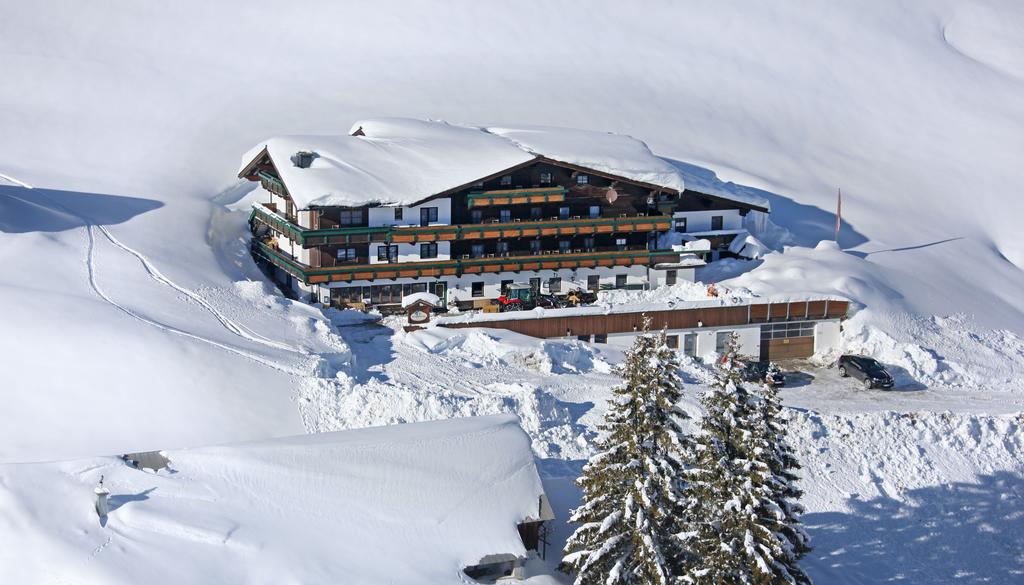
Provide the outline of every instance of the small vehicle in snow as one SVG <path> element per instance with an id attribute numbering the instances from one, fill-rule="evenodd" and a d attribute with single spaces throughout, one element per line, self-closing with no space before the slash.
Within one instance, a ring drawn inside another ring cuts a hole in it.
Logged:
<path id="1" fill-rule="evenodd" d="M 746 381 L 766 384 L 775 387 L 783 387 L 785 384 L 785 376 L 776 363 L 767 361 L 743 361 L 741 374 Z"/>
<path id="2" fill-rule="evenodd" d="M 527 310 L 531 310 L 537 306 L 537 296 L 529 285 L 521 284 L 511 284 L 506 289 L 495 301 L 499 306 L 500 312 Z"/>
<path id="3" fill-rule="evenodd" d="M 861 381 L 866 388 L 876 388 L 891 389 L 894 385 L 894 380 L 881 363 L 872 358 L 858 355 L 842 355 L 837 362 L 838 373 L 842 377 L 852 377 Z"/>

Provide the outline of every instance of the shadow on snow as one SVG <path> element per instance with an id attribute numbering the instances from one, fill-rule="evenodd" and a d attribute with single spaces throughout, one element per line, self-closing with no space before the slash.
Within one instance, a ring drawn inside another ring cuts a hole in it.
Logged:
<path id="1" fill-rule="evenodd" d="M 44 189 L 29 189 L 20 187 L 0 186 L 0 231 L 8 233 L 57 232 L 83 227 L 88 223 L 99 225 L 111 225 L 125 222 L 137 216 L 163 206 L 159 201 L 141 198 Z"/>
<path id="2" fill-rule="evenodd" d="M 961 482 L 927 487 L 908 491 L 898 500 L 887 496 L 869 500 L 851 499 L 849 513 L 831 512 L 806 514 L 803 519 L 810 533 L 814 549 L 804 562 L 815 582 L 826 583 L 1024 583 L 1024 476 L 1004 471 L 978 477 L 977 483 Z"/>

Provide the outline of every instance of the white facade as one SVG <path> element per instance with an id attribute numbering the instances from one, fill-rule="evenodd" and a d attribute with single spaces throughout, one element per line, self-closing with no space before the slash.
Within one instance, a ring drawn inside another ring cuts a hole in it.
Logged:
<path id="1" fill-rule="evenodd" d="M 744 325 L 682 329 L 669 329 L 665 332 L 670 336 L 678 336 L 678 349 L 687 355 L 705 360 L 715 359 L 719 354 L 720 344 L 734 332 L 738 335 L 739 355 L 758 360 L 761 350 L 761 324 L 749 324 Z M 841 352 L 841 323 L 839 318 L 817 321 L 814 325 L 814 356 L 827 356 Z M 620 333 L 607 335 L 607 343 L 617 348 L 628 349 L 633 343 L 637 333 Z M 652 327 L 658 327 L 655 322 Z"/>
<path id="2" fill-rule="evenodd" d="M 369 260 L 371 264 L 381 264 L 388 263 L 387 259 L 381 260 L 380 257 L 381 249 L 390 246 L 396 246 L 398 254 L 396 262 L 417 262 L 422 260 L 423 262 L 442 261 L 450 260 L 450 242 L 446 241 L 437 241 L 436 246 L 437 256 L 434 258 L 421 258 L 421 243 L 404 243 L 390 244 L 382 243 L 370 245 L 369 252 Z"/>
<path id="3" fill-rule="evenodd" d="M 475 303 L 483 306 L 499 296 L 502 283 L 530 284 L 532 279 L 539 279 L 540 292 L 547 295 L 557 291 L 551 291 L 551 279 L 559 278 L 560 292 L 565 293 L 573 288 L 588 289 L 592 283 L 590 277 L 596 277 L 599 288 L 642 288 L 651 286 L 651 269 L 642 265 L 629 266 L 585 268 L 571 269 L 469 274 L 460 277 L 450 276 L 364 280 L 306 285 L 292 278 L 292 290 L 299 295 L 314 299 L 327 299 L 330 295 L 330 288 L 425 284 L 430 287 L 441 281 L 446 287 L 445 303 Z M 678 277 L 680 281 L 685 278 L 693 280 L 693 269 L 680 270 Z M 300 247 L 294 246 L 297 252 Z"/>
<path id="4" fill-rule="evenodd" d="M 726 210 L 690 211 L 674 212 L 673 217 L 676 225 L 680 225 L 685 218 L 686 228 L 685 233 L 700 233 L 713 231 L 713 218 L 717 216 L 723 217 L 721 230 L 743 230 L 743 219 L 738 209 L 728 209 Z"/>
<path id="5" fill-rule="evenodd" d="M 437 208 L 437 221 L 430 221 L 428 225 L 451 225 L 451 198 L 438 198 L 426 202 L 420 205 L 412 206 L 381 206 L 368 208 L 368 223 L 369 227 L 392 226 L 421 226 L 421 209 L 430 208 Z M 401 210 L 401 219 L 395 219 L 396 209 Z"/>

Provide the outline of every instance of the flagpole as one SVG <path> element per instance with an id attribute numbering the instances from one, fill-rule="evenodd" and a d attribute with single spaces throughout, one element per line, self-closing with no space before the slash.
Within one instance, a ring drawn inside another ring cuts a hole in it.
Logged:
<path id="1" fill-rule="evenodd" d="M 840 231 L 841 225 L 841 211 L 842 203 L 841 192 L 841 188 L 837 188 L 837 198 L 836 219 L 834 240 L 837 244 Z"/>

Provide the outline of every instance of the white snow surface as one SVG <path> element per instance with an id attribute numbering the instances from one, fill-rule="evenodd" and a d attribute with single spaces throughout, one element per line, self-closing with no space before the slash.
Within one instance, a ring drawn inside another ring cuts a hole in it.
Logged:
<path id="1" fill-rule="evenodd" d="M 345 133 L 351 121 L 386 116 L 593 129 L 639 137 L 698 190 L 761 197 L 771 203 L 771 221 L 749 213 L 745 227 L 772 251 L 756 262 L 723 261 L 697 269 L 699 278 L 759 294 L 837 294 L 854 300 L 856 316 L 844 326 L 847 348 L 880 356 L 900 382 L 896 392 L 870 392 L 811 363 L 782 394 L 794 417 L 814 550 L 806 565 L 817 582 L 1011 583 L 1021 580 L 1021 462 L 1019 413 L 1024 409 L 1024 203 L 1013 191 L 1024 182 L 1024 52 L 1021 47 L 1024 8 L 1019 2 L 934 0 L 865 4 L 808 2 L 553 3 L 406 2 L 358 6 L 314 0 L 299 7 L 259 2 L 7 2 L 0 17 L 0 244 L 1 360 L 4 401 L 0 414 L 0 461 L 5 461 L 0 506 L 15 521 L 0 524 L 4 549 L 33 550 L 34 525 L 50 508 L 84 510 L 70 501 L 82 486 L 90 499 L 94 477 L 67 484 L 46 460 L 71 460 L 153 449 L 179 453 L 183 447 L 475 414 L 519 413 L 560 518 L 578 497 L 573 483 L 614 379 L 607 368 L 621 358 L 610 348 L 529 339 L 483 329 L 405 334 L 396 324 L 372 325 L 361 313 L 324 311 L 286 300 L 270 288 L 249 257 L 245 224 L 250 196 L 234 177 L 239 154 L 266 136 Z M 101 575 L 103 582 L 116 581 L 128 562 L 104 562 L 123 553 L 100 540 L 93 561 L 71 562 L 58 546 L 49 569 Z M 146 545 L 174 552 L 194 533 L 188 509 L 173 508 Z M 339 565 L 328 562 L 300 569 L 308 582 L 338 582 Z M 843 227 L 836 246 L 817 244 L 833 237 L 836 188 L 843 189 Z M 307 494 L 286 500 L 296 514 L 308 514 L 324 501 Z M 69 529 L 42 537 L 56 543 L 92 519 L 65 514 Z M 115 511 L 145 513 L 160 489 Z M 256 546 L 229 552 L 240 563 L 261 563 Z M 0 582 L 25 582 L 4 557 Z M 692 395 L 703 378 L 695 368 L 687 373 Z M 176 582 L 171 569 L 147 582 Z M 33 479 L 31 498 L 12 495 Z M 556 525 L 556 544 L 568 530 Z"/>
<path id="2" fill-rule="evenodd" d="M 29 466 L 0 465 L 3 504 L 0 508 L 0 569 L 6 583 L 157 583 L 169 578 L 187 583 L 307 583 L 340 582 L 356 584 L 466 583 L 462 569 L 492 554 L 527 556 L 516 527 L 522 521 L 538 518 L 542 487 L 528 439 L 514 416 L 500 415 L 311 435 L 266 441 L 168 452 L 172 473 L 136 471 L 115 457 L 101 457 Z M 102 475 L 110 493 L 110 513 L 102 525 L 93 508 L 93 489 Z"/>

